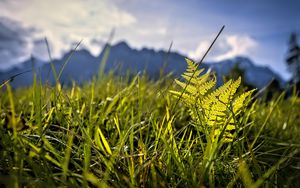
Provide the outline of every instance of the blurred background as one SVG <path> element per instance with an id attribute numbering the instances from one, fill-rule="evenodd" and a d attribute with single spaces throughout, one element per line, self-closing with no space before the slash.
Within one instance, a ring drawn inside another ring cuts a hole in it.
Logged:
<path id="1" fill-rule="evenodd" d="M 282 88 L 288 83 L 299 81 L 299 62 L 300 52 L 297 37 L 300 33 L 300 2 L 296 0 L 275 1 L 269 0 L 262 1 L 258 0 L 247 1 L 237 0 L 221 1 L 223 0 L 207 1 L 190 0 L 186 1 L 174 0 L 117 0 L 113 1 L 105 0 L 0 0 L 0 81 L 4 81 L 17 74 L 33 68 L 39 69 L 44 81 L 50 66 L 48 62 L 51 60 L 58 71 L 78 42 L 82 41 L 77 50 L 66 67 L 62 76 L 62 81 L 74 80 L 78 82 L 85 82 L 98 73 L 99 65 L 104 56 L 103 49 L 109 47 L 109 54 L 106 64 L 106 71 L 115 69 L 120 75 L 128 70 L 136 72 L 145 70 L 152 77 L 158 77 L 163 67 L 165 73 L 172 72 L 177 76 L 185 70 L 184 56 L 199 61 L 222 26 L 226 25 L 225 29 L 208 55 L 203 66 L 213 69 L 218 75 L 219 81 L 225 75 L 235 70 L 242 71 L 246 82 L 255 87 L 261 88 L 273 80 Z M 13 86 L 25 86 L 32 84 L 32 74 L 26 73 L 14 79 Z M 106 45 L 108 41 L 110 45 Z"/>

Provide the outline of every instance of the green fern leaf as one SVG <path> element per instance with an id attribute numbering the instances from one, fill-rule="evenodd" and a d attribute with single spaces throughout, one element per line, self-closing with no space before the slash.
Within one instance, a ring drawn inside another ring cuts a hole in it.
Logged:
<path id="1" fill-rule="evenodd" d="M 245 101 L 256 89 L 254 89 L 249 91 L 245 93 L 244 93 L 241 95 L 234 101 L 233 106 L 233 111 L 236 115 L 242 107 L 246 105 L 244 103 Z"/>
<path id="2" fill-rule="evenodd" d="M 186 90 L 186 92 L 190 93 L 192 95 L 196 95 L 197 93 L 197 88 L 192 85 L 187 85 L 187 84 L 176 79 L 175 82 L 181 87 Z"/>
<path id="3" fill-rule="evenodd" d="M 200 125 L 207 125 L 205 133 L 209 132 L 209 138 L 212 142 L 217 141 L 222 133 L 221 141 L 226 142 L 232 142 L 234 138 L 232 133 L 236 128 L 234 119 L 240 112 L 242 107 L 246 105 L 244 102 L 251 95 L 254 90 L 245 93 L 236 98 L 234 98 L 238 88 L 242 82 L 240 76 L 236 81 L 230 80 L 217 89 L 213 90 L 213 89 L 216 84 L 216 79 L 214 75 L 208 73 L 201 75 L 205 69 L 198 70 L 198 64 L 193 63 L 190 59 L 186 59 L 187 65 L 187 70 L 181 75 L 186 82 L 175 80 L 176 84 L 180 86 L 183 90 L 181 92 L 175 91 L 169 91 L 177 98 L 179 98 L 188 105 L 190 113 L 192 119 Z"/>

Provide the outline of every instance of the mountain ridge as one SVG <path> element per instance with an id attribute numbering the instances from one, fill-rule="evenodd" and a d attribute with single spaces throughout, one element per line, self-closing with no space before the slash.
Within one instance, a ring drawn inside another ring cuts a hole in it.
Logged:
<path id="1" fill-rule="evenodd" d="M 183 73 L 186 68 L 185 57 L 179 53 L 175 52 L 168 52 L 161 50 L 156 50 L 147 48 L 143 48 L 139 50 L 131 48 L 126 42 L 123 41 L 110 46 L 110 52 L 106 64 L 105 73 L 111 70 L 115 70 L 116 74 L 125 74 L 129 69 L 134 74 L 141 72 L 146 71 L 150 78 L 156 79 L 159 78 L 162 66 L 166 74 L 172 72 L 175 77 L 176 77 Z M 281 78 L 269 68 L 256 65 L 248 58 L 239 56 L 234 58 L 212 63 L 203 63 L 201 66 L 205 68 L 210 68 L 216 72 L 218 80 L 221 81 L 223 76 L 229 73 L 238 62 L 238 67 L 245 72 L 245 81 L 257 88 L 261 88 L 268 84 L 273 79 L 278 80 L 282 87 L 285 83 Z M 98 72 L 100 62 L 104 55 L 104 50 L 97 56 L 93 56 L 87 49 L 80 49 L 74 53 L 65 67 L 61 76 L 61 81 L 64 83 L 68 83 L 74 81 L 81 83 L 91 80 Z M 33 64 L 31 59 L 23 62 L 21 66 L 15 67 L 9 70 L 3 71 L 0 70 L 0 81 L 2 82 L 14 75 L 32 68 L 39 70 L 43 83 L 47 80 L 54 84 L 54 79 L 52 74 L 49 75 L 49 71 L 51 72 L 51 67 L 49 63 L 33 58 L 35 63 Z M 11 84 L 13 87 L 28 86 L 33 82 L 32 74 L 27 73 L 15 79 Z M 68 51 L 63 57 L 52 61 L 56 71 L 58 73 L 63 64 L 69 57 L 72 52 Z"/>

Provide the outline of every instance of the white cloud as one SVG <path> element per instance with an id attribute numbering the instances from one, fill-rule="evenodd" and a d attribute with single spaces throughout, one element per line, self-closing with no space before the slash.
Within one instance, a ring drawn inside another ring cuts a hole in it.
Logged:
<path id="1" fill-rule="evenodd" d="M 232 35 L 225 38 L 226 43 L 230 48 L 226 53 L 222 54 L 219 55 L 214 58 L 217 61 L 234 57 L 240 55 L 250 56 L 253 51 L 257 46 L 257 42 L 255 40 L 248 36 L 242 36 Z"/>
<path id="2" fill-rule="evenodd" d="M 197 60 L 203 57 L 203 56 L 209 47 L 210 45 L 211 44 L 207 41 L 202 41 L 204 42 L 200 42 L 197 47 L 195 51 L 192 51 L 188 53 L 188 56 L 193 59 L 197 59 Z"/>
<path id="3" fill-rule="evenodd" d="M 54 57 L 61 56 L 62 52 L 70 49 L 72 43 L 77 42 L 83 39 L 84 45 L 97 56 L 101 49 L 102 48 L 91 44 L 92 39 L 97 38 L 101 38 L 105 40 L 107 37 L 109 32 L 114 28 L 118 29 L 127 26 L 136 22 L 136 18 L 126 11 L 121 10 L 109 1 L 105 0 L 97 1 L 99 0 L 53 0 L 49 1 L 37 0 L 23 0 L 21 1 L 0 1 L 0 9 L 2 16 L 18 21 L 26 28 L 32 27 L 36 29 L 36 31 L 32 37 L 32 44 L 37 40 L 47 37 L 51 44 Z"/>
<path id="4" fill-rule="evenodd" d="M 235 57 L 240 55 L 245 56 L 252 56 L 255 51 L 255 50 L 258 45 L 256 41 L 250 37 L 246 35 L 230 35 L 219 39 L 215 44 L 209 53 L 208 58 L 207 56 L 206 60 L 213 61 L 218 61 Z M 200 42 L 195 50 L 188 53 L 190 57 L 198 60 L 199 59 L 203 56 L 209 47 L 211 42 L 212 41 L 205 41 L 207 40 Z"/>

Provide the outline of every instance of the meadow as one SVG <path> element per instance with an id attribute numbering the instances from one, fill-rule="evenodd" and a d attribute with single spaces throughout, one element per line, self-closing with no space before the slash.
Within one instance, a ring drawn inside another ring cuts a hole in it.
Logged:
<path id="1" fill-rule="evenodd" d="M 34 84 L 27 88 L 12 89 L 7 82 L 1 86 L 0 101 L 0 187 L 7 187 L 297 187 L 300 183 L 300 99 L 295 87 L 291 93 L 274 93 L 272 99 L 267 99 L 262 92 L 255 90 L 249 90 L 241 85 L 241 78 L 230 80 L 217 89 L 213 74 L 202 74 L 197 65 L 187 59 L 187 70 L 182 77 L 175 80 L 172 76 L 166 75 L 157 80 L 151 80 L 145 75 L 125 76 L 116 76 L 112 73 L 99 75 L 90 82 L 80 85 L 74 83 L 70 86 L 62 87 L 59 81 L 59 74 L 54 85 L 40 83 L 38 73 L 33 72 Z"/>

